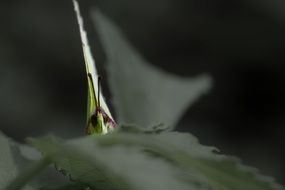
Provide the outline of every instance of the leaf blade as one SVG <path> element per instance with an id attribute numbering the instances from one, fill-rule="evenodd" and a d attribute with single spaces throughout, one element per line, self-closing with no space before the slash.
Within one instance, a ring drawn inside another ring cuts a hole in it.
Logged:
<path id="1" fill-rule="evenodd" d="M 211 85 L 211 78 L 205 74 L 195 78 L 187 79 L 180 77 L 174 76 L 168 73 L 164 72 L 153 66 L 143 59 L 125 39 L 122 34 L 112 22 L 108 19 L 99 11 L 95 10 L 92 15 L 93 20 L 96 27 L 107 56 L 107 70 L 109 77 L 109 82 L 114 101 L 115 110 L 117 114 L 120 123 L 126 123 L 137 124 L 145 127 L 163 122 L 168 125 L 174 126 L 178 121 L 182 114 L 185 112 L 189 105 L 193 104 L 199 97 L 210 89 Z"/>
<path id="2" fill-rule="evenodd" d="M 187 189 L 200 190 L 204 189 L 223 190 L 279 190 L 283 188 L 272 179 L 264 176 L 254 169 L 243 165 L 240 161 L 235 158 L 217 154 L 215 152 L 215 148 L 201 145 L 195 137 L 189 134 L 174 132 L 148 133 L 139 133 L 136 129 L 135 132 L 130 133 L 122 132 L 112 133 L 105 136 L 90 137 L 71 140 L 65 144 L 61 143 L 56 143 L 49 141 L 37 140 L 33 144 L 40 150 L 48 154 L 56 154 L 54 161 L 80 182 L 95 188 L 104 189 L 136 189 L 140 190 L 153 189 Z"/>
<path id="3" fill-rule="evenodd" d="M 127 149 L 123 147 L 113 147 L 109 148 L 97 146 L 96 143 L 96 138 L 88 137 L 73 140 L 65 144 L 53 142 L 49 140 L 35 140 L 31 143 L 40 150 L 49 155 L 53 154 L 52 158 L 57 165 L 66 170 L 67 173 L 71 175 L 72 178 L 78 182 L 88 185 L 92 188 L 105 189 L 114 189 L 129 190 L 133 189 L 142 190 L 154 189 L 161 190 L 169 188 L 173 189 L 177 188 L 183 190 L 191 189 L 191 185 L 184 183 L 178 176 L 174 177 L 178 172 L 177 168 L 172 166 L 161 160 L 152 158 L 135 149 Z"/>
<path id="4" fill-rule="evenodd" d="M 21 169 L 20 166 L 22 167 L 27 164 L 24 161 L 21 157 L 20 153 L 18 152 L 18 148 L 17 144 L 13 142 L 3 134 L 0 131 L 0 148 L 1 152 L 0 157 L 0 189 L 5 189 L 11 182 L 20 172 Z M 34 190 L 33 186 L 28 185 L 26 186 L 25 186 L 24 190 Z"/>
<path id="5" fill-rule="evenodd" d="M 105 138 L 97 138 L 98 142 L 111 146 L 119 144 L 123 144 L 126 146 L 138 146 L 158 154 L 167 159 L 172 161 L 188 172 L 200 175 L 200 178 L 197 178 L 197 182 L 201 183 L 214 190 L 241 190 L 245 189 L 256 190 L 277 190 L 284 189 L 281 185 L 277 184 L 274 179 L 261 175 L 256 169 L 243 165 L 237 158 L 220 155 L 213 153 L 216 149 L 213 147 L 202 146 L 195 137 L 190 134 L 174 132 L 163 132 L 158 134 L 144 134 L 138 135 L 138 133 L 129 134 L 125 133 L 119 134 L 111 134 Z"/>

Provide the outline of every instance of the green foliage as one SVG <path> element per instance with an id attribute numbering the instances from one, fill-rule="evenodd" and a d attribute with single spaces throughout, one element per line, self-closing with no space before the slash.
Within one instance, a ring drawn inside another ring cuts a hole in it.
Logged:
<path id="1" fill-rule="evenodd" d="M 0 190 L 5 188 L 11 190 L 18 189 L 24 185 L 29 182 L 29 184 L 25 186 L 24 190 L 35 190 L 43 186 L 54 187 L 68 183 L 68 181 L 64 178 L 57 172 L 51 167 L 47 167 L 50 162 L 46 159 L 41 159 L 41 155 L 38 151 L 33 148 L 26 145 L 21 145 L 6 137 L 0 131 L 0 148 L 1 152 L 0 157 Z M 45 180 L 49 178 L 49 181 Z M 41 172 L 41 175 L 38 174 Z M 41 170 L 45 169 L 45 171 Z"/>
<path id="2" fill-rule="evenodd" d="M 71 140 L 64 142 L 51 137 L 36 139 L 30 139 L 29 142 L 43 153 L 44 158 L 49 160 L 56 165 L 57 169 L 77 183 L 68 187 L 76 189 L 82 189 L 83 186 L 95 189 L 158 189 L 192 189 L 237 190 L 244 189 L 259 190 L 282 189 L 270 179 L 259 175 L 255 170 L 241 165 L 237 159 L 224 156 L 214 153 L 215 148 L 200 145 L 197 139 L 189 134 L 166 131 L 157 131 L 156 128 L 151 133 L 151 129 L 145 130 L 129 130 L 135 127 L 126 127 L 122 126 L 121 130 L 105 136 L 92 136 Z M 57 189 L 66 189 L 67 187 L 61 187 Z"/>
<path id="3" fill-rule="evenodd" d="M 32 141 L 33 145 L 42 151 L 47 155 L 53 155 L 52 159 L 58 167 L 62 169 L 75 180 L 92 188 L 101 189 L 120 189 L 124 190 L 131 189 L 160 189 L 172 188 L 187 189 L 187 184 L 177 178 L 174 178 L 174 174 L 178 175 L 178 172 L 176 168 L 159 159 L 150 157 L 145 154 L 138 149 L 125 147 L 126 146 L 115 146 L 107 148 L 103 146 L 97 145 L 96 138 L 89 137 L 75 140 L 62 144 L 49 139 L 37 140 Z"/>
<path id="4" fill-rule="evenodd" d="M 6 137 L 1 133 L 0 134 L 0 148 L 1 152 L 0 157 L 0 189 L 2 189 L 7 186 L 12 179 L 16 177 L 19 173 L 19 169 L 18 167 L 26 164 L 21 154 L 20 153 L 19 148 L 16 144 L 12 142 Z M 27 190 L 33 190 L 33 188 L 29 186 L 28 186 L 24 189 Z"/>
<path id="5" fill-rule="evenodd" d="M 112 92 L 115 98 L 115 107 L 121 123 L 133 123 L 138 126 L 123 125 L 112 133 L 105 135 L 96 135 L 64 141 L 54 137 L 36 138 L 29 139 L 30 145 L 41 152 L 42 156 L 33 148 L 16 144 L 0 133 L 0 189 L 13 190 L 23 189 L 28 190 L 40 189 L 45 190 L 85 190 L 89 189 L 96 190 L 147 190 L 151 189 L 160 190 L 175 189 L 184 190 L 271 190 L 284 189 L 271 179 L 261 175 L 254 169 L 242 165 L 238 159 L 218 154 L 216 148 L 201 145 L 195 137 L 188 133 L 174 132 L 164 125 L 150 125 L 162 122 L 173 127 L 185 109 L 209 88 L 209 78 L 204 76 L 193 79 L 186 79 L 178 78 L 161 71 L 146 63 L 136 51 L 126 42 L 113 24 L 98 11 L 94 16 L 97 27 L 108 58 L 108 72 L 110 76 L 109 80 Z M 57 170 L 46 166 L 54 164 Z M 61 178 L 57 173 L 62 173 L 67 177 Z M 49 172 L 39 173 L 44 169 Z"/>
<path id="6" fill-rule="evenodd" d="M 107 57 L 107 70 L 109 78 L 109 82 L 112 93 L 114 97 L 113 101 L 118 118 L 120 123 L 133 123 L 144 127 L 160 123 L 173 126 L 175 125 L 181 116 L 189 106 L 194 103 L 196 99 L 209 90 L 212 81 L 208 75 L 204 75 L 189 79 L 175 76 L 158 69 L 150 64 L 140 56 L 124 38 L 120 31 L 99 11 L 93 11 L 94 23 L 97 29 Z"/>

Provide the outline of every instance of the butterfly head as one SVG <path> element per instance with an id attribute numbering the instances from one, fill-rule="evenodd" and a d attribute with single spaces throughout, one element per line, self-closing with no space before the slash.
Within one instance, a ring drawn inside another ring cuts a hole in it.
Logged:
<path id="1" fill-rule="evenodd" d="M 109 132 L 114 130 L 117 126 L 116 122 L 113 120 L 111 116 L 107 114 L 105 110 L 101 107 L 100 100 L 100 89 L 101 77 L 98 77 L 98 82 L 97 86 L 98 92 L 97 97 L 96 95 L 93 80 L 91 74 L 88 74 L 88 81 L 92 88 L 89 88 L 89 90 L 92 89 L 91 92 L 90 96 L 91 100 L 92 98 L 94 99 L 94 103 L 95 105 L 91 115 L 88 119 L 88 122 L 86 130 L 86 134 L 90 135 L 95 134 L 106 134 Z M 91 108 L 93 107 L 92 105 Z"/>

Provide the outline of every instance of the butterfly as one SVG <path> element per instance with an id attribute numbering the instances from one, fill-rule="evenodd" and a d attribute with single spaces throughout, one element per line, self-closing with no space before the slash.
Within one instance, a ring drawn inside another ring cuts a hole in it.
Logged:
<path id="1" fill-rule="evenodd" d="M 83 21 L 80 11 L 78 2 L 75 0 L 73 0 L 73 3 L 76 14 L 77 21 L 79 25 L 79 28 L 82 46 L 84 57 L 87 75 L 88 83 L 88 94 L 87 117 L 87 121 L 86 134 L 90 135 L 95 134 L 106 134 L 116 128 L 118 124 L 114 120 L 102 94 L 100 86 L 101 86 L 101 77 L 97 73 L 96 67 L 95 65 L 95 61 L 92 56 L 90 48 L 87 37 L 87 34 L 84 28 Z"/>

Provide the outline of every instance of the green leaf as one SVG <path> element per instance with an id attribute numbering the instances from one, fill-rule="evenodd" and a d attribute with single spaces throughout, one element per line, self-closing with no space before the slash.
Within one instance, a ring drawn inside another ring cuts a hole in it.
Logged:
<path id="1" fill-rule="evenodd" d="M 45 154 L 50 156 L 57 166 L 63 170 L 67 175 L 71 175 L 72 179 L 80 183 L 85 184 L 93 188 L 100 189 L 143 190 L 155 189 L 157 190 L 174 189 L 187 190 L 193 186 L 185 182 L 181 177 L 183 173 L 176 167 L 161 159 L 152 157 L 139 149 L 135 149 L 123 146 L 102 147 L 97 145 L 95 137 L 87 137 L 70 141 L 67 143 L 60 143 L 50 139 L 35 139 L 31 141 L 33 145 Z"/>
<path id="2" fill-rule="evenodd" d="M 153 66 L 143 59 L 125 39 L 122 34 L 113 23 L 97 10 L 93 14 L 95 24 L 97 29 L 107 57 L 107 69 L 111 91 L 113 95 L 115 110 L 118 116 L 119 123 L 130 123 L 145 127 L 163 122 L 162 123 L 173 126 L 176 124 L 189 105 L 193 104 L 201 95 L 208 91 L 211 85 L 211 78 L 207 75 L 203 75 L 193 78 L 184 78 L 172 75 L 161 70 Z"/>
<path id="3" fill-rule="evenodd" d="M 17 144 L 6 137 L 0 131 L 0 152 L 1 150 L 0 157 L 0 189 L 4 189 L 19 173 L 22 168 L 27 165 L 26 161 L 21 154 L 21 153 Z M 30 186 L 26 186 L 23 190 L 33 190 L 34 188 Z"/>
<path id="4" fill-rule="evenodd" d="M 34 163 L 23 172 L 22 172 L 10 183 L 9 184 L 6 188 L 6 190 L 17 190 L 22 189 L 22 187 L 26 186 L 29 181 L 31 180 L 47 167 L 50 163 L 49 159 L 48 158 L 44 158 Z"/>
<path id="5" fill-rule="evenodd" d="M 214 148 L 201 145 L 195 137 L 190 134 L 174 132 L 163 132 L 158 134 L 118 133 L 109 135 L 104 138 L 97 138 L 98 142 L 104 145 L 112 146 L 116 145 L 117 146 L 122 144 L 126 146 L 138 146 L 143 148 L 171 161 L 177 165 L 187 173 L 199 175 L 200 177 L 196 179 L 196 183 L 203 184 L 214 190 L 242 190 L 246 189 L 253 190 L 272 190 L 283 189 L 279 184 L 275 183 L 273 179 L 263 176 L 255 169 L 242 165 L 238 159 L 221 155 L 214 153 L 218 150 Z M 191 174 L 190 176 L 189 181 L 191 178 Z"/>
<path id="6" fill-rule="evenodd" d="M 224 156 L 214 152 L 218 151 L 214 148 L 201 145 L 195 137 L 190 134 L 174 132 L 167 132 L 153 133 L 135 130 L 128 130 L 129 132 L 118 132 L 103 136 L 81 138 L 64 143 L 55 141 L 49 138 L 45 139 L 33 140 L 32 144 L 46 155 L 51 156 L 53 162 L 75 181 L 97 189 L 136 189 L 140 190 L 153 189 L 159 190 L 176 189 L 189 189 L 198 190 L 202 189 L 223 190 L 275 190 L 283 188 L 270 178 L 262 176 L 258 171 L 249 167 L 242 165 L 240 161 L 235 158 Z"/>
<path id="7" fill-rule="evenodd" d="M 32 190 L 37 189 L 43 186 L 50 187 L 54 187 L 68 182 L 52 168 L 48 168 L 39 175 L 38 173 L 45 169 L 48 164 L 45 160 L 41 160 L 41 156 L 39 152 L 33 148 L 26 145 L 19 144 L 8 138 L 0 132 L 0 148 L 1 152 L 0 157 L 0 190 L 4 189 L 11 190 L 17 189 Z M 48 178 L 51 181 L 47 181 Z"/>

